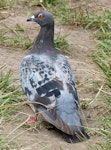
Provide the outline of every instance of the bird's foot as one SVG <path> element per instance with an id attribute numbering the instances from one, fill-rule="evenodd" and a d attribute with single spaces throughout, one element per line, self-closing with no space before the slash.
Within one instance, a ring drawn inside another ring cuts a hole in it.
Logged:
<path id="1" fill-rule="evenodd" d="M 38 119 L 38 115 L 36 114 L 34 117 L 34 118 L 28 120 L 27 122 L 28 124 L 32 124 L 36 123 Z"/>

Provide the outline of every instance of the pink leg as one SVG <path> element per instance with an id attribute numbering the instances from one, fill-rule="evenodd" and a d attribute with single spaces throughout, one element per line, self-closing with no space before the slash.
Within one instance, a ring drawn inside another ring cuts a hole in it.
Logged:
<path id="1" fill-rule="evenodd" d="M 28 124 L 32 124 L 36 123 L 38 119 L 38 115 L 36 114 L 34 118 L 28 120 L 27 122 Z"/>

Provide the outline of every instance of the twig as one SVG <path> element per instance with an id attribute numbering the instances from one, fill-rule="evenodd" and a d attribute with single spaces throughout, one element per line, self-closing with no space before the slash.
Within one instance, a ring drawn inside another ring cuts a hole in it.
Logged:
<path id="1" fill-rule="evenodd" d="M 107 92 L 103 90 L 101 90 L 102 92 L 111 96 L 111 93 Z"/>
<path id="2" fill-rule="evenodd" d="M 30 130 L 30 128 L 28 129 L 23 131 L 16 135 L 7 142 L 7 144 L 8 144 L 16 138 L 18 137 L 29 130 Z"/>
<path id="3" fill-rule="evenodd" d="M 101 85 L 101 86 L 98 92 L 95 97 L 89 104 L 90 106 L 95 100 L 96 102 L 97 98 L 102 90 L 104 85 L 105 84 Z"/>
<path id="4" fill-rule="evenodd" d="M 1 142 L 2 142 L 6 139 L 17 130 L 21 127 L 30 119 L 30 114 L 27 119 L 18 126 L 7 135 Z"/>

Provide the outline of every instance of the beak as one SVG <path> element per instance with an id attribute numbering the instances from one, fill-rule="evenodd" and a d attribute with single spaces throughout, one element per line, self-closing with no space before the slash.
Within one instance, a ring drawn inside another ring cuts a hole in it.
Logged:
<path id="1" fill-rule="evenodd" d="M 33 16 L 27 19 L 27 21 L 35 21 L 35 16 L 33 14 Z"/>

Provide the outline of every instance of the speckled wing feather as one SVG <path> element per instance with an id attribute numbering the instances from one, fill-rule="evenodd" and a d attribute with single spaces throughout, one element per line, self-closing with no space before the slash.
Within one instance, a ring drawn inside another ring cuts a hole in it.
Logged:
<path id="1" fill-rule="evenodd" d="M 77 128 L 78 124 L 80 127 L 81 123 L 81 122 L 78 111 L 78 99 L 74 82 L 71 70 L 66 58 L 62 55 L 58 54 L 53 58 L 46 55 L 36 55 L 31 54 L 24 57 L 24 58 L 21 63 L 20 68 L 20 77 L 23 90 L 31 102 L 34 104 L 36 111 L 39 111 L 43 115 L 46 120 L 55 126 L 59 129 L 68 134 L 69 134 L 73 135 L 73 131 L 74 129 L 78 130 Z"/>
<path id="2" fill-rule="evenodd" d="M 77 102 L 78 106 L 80 105 L 78 104 L 79 102 L 77 94 L 76 87 L 74 80 L 74 76 L 73 76 L 71 68 L 68 62 L 66 57 L 62 55 L 58 55 L 57 61 L 58 63 L 57 64 L 61 70 L 62 71 L 62 75 L 63 79 L 67 84 L 68 88 L 73 95 L 74 93 L 74 100 Z"/>
<path id="3" fill-rule="evenodd" d="M 37 55 L 29 55 L 23 58 L 25 59 L 22 60 L 20 68 L 21 72 L 20 76 L 23 90 L 25 91 L 25 93 L 31 101 L 35 101 L 35 98 L 40 97 L 50 97 L 54 95 L 56 97 L 58 97 L 60 95 L 60 91 L 59 91 L 61 84 L 61 82 L 57 81 L 58 79 L 58 74 L 57 76 L 56 71 L 54 66 L 54 62 L 50 60 L 45 56 L 43 55 L 38 57 Z"/>

